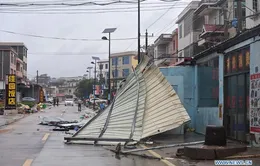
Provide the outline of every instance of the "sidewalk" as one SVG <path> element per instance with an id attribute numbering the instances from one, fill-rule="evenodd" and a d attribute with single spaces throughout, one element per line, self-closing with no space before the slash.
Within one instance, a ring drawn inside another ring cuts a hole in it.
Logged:
<path id="1" fill-rule="evenodd" d="M 14 115 L 0 115 L 0 127 L 10 124 L 19 120 L 23 118 L 24 117 L 26 116 L 23 114 L 16 114 Z"/>

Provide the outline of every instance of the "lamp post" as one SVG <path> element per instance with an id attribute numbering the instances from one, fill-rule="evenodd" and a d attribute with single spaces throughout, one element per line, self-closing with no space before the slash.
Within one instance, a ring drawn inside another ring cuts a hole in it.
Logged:
<path id="1" fill-rule="evenodd" d="M 103 40 L 108 40 L 109 42 L 109 58 L 108 73 L 109 73 L 108 76 L 108 90 L 109 94 L 108 99 L 109 97 L 108 101 L 108 104 L 110 104 L 111 96 L 111 87 L 110 72 L 110 63 L 111 65 L 110 61 L 111 62 L 110 58 L 111 60 L 110 56 L 111 58 L 111 33 L 115 32 L 116 28 L 107 28 L 101 33 L 108 33 L 109 38 L 108 38 L 105 36 L 102 37 Z"/>
<path id="2" fill-rule="evenodd" d="M 93 92 L 94 96 L 94 103 L 93 108 L 95 111 L 95 103 L 96 95 L 95 97 L 96 83 L 96 61 L 101 59 L 98 57 L 91 56 L 93 57 L 91 58 L 95 61 L 94 62 L 90 62 L 95 65 L 94 70 L 94 94 Z"/>
<path id="3" fill-rule="evenodd" d="M 94 67 L 88 67 L 87 70 L 88 68 L 87 72 L 89 72 L 89 80 L 91 77 L 91 69 Z"/>

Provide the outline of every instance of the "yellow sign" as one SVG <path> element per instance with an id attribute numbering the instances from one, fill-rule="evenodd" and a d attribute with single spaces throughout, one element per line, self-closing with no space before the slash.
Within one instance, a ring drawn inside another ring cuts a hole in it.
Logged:
<path id="1" fill-rule="evenodd" d="M 41 88 L 40 91 L 40 102 L 44 102 L 44 92 Z"/>
<path id="2" fill-rule="evenodd" d="M 236 69 L 236 65 L 237 61 L 236 60 L 236 56 L 233 56 L 232 59 L 232 69 L 235 70 Z"/>
<path id="3" fill-rule="evenodd" d="M 16 97 L 15 94 L 15 90 L 9 90 L 8 93 L 8 97 Z"/>
<path id="4" fill-rule="evenodd" d="M 9 83 L 9 90 L 15 90 L 16 88 L 16 84 L 14 83 Z"/>
<path id="5" fill-rule="evenodd" d="M 239 54 L 238 65 L 240 69 L 243 68 L 243 54 L 241 54 L 243 53 Z"/>
<path id="6" fill-rule="evenodd" d="M 16 103 L 15 98 L 9 98 L 8 101 L 8 105 L 16 105 Z"/>
<path id="7" fill-rule="evenodd" d="M 227 70 L 228 73 L 230 70 L 230 58 L 227 58 L 226 66 Z"/>
<path id="8" fill-rule="evenodd" d="M 250 63 L 250 52 L 248 50 L 246 53 L 246 67 L 249 67 Z"/>
<path id="9" fill-rule="evenodd" d="M 6 96 L 6 109 L 15 109 L 16 107 L 16 75 L 12 74 L 7 76 Z"/>
<path id="10" fill-rule="evenodd" d="M 16 81 L 16 79 L 14 75 L 10 75 L 9 77 L 8 75 L 8 82 L 11 83 L 15 83 Z"/>

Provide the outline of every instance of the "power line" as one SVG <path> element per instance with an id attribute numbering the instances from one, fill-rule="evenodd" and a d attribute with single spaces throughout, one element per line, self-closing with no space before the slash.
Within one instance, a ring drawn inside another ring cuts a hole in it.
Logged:
<path id="1" fill-rule="evenodd" d="M 110 10 L 121 10 L 132 9 L 136 9 L 138 8 L 134 6 L 130 6 L 128 7 L 121 7 L 105 8 L 74 8 L 75 9 L 69 8 L 38 8 L 21 9 L 13 8 L 7 8 L 0 10 L 3 11 L 34 11 L 76 11 L 90 11 L 103 10 L 101 11 Z M 168 5 L 163 4 L 165 5 L 161 5 L 145 6 L 141 7 L 141 9 L 144 8 L 154 9 L 163 7 L 167 7 L 167 9 L 169 5 L 167 4 Z M 174 8 L 182 8 L 186 7 L 181 5 L 179 6 L 174 6 Z"/>
<path id="2" fill-rule="evenodd" d="M 50 11 L 48 12 L 44 12 L 38 11 L 40 12 L 34 11 L 29 11 L 21 10 L 23 11 L 15 10 L 11 10 L 7 11 L 1 10 L 0 13 L 17 14 L 44 14 L 49 15 L 56 14 L 54 15 L 61 14 L 90 14 L 107 13 L 123 13 L 132 12 L 136 12 L 137 10 L 133 9 L 135 10 L 130 10 L 124 9 L 126 10 L 111 10 L 105 11 L 107 10 L 101 11 L 97 11 L 93 10 L 92 12 L 76 11 L 78 12 L 54 12 Z M 143 12 L 152 11 L 156 11 L 165 10 L 169 8 L 158 8 L 158 7 L 153 9 L 152 8 L 150 9 L 146 9 L 142 10 Z M 185 8 L 183 7 L 178 7 L 181 8 Z"/>
<path id="3" fill-rule="evenodd" d="M 64 40 L 79 41 L 104 41 L 101 39 L 95 39 L 79 38 L 70 38 L 54 37 L 47 36 L 37 35 L 29 34 L 21 33 L 10 31 L 4 30 L 0 30 L 0 32 L 2 32 L 12 34 L 26 36 L 38 38 L 51 39 L 60 40 Z M 138 38 L 135 37 L 131 37 L 133 38 L 124 38 L 110 39 L 112 40 L 116 40 L 120 41 L 125 40 L 133 40 Z"/>
<path id="4" fill-rule="evenodd" d="M 139 2 L 135 1 L 125 1 L 119 0 L 117 1 L 113 1 L 104 3 L 100 3 L 91 1 L 79 3 L 63 3 L 65 2 L 57 3 L 37 3 L 33 2 L 27 3 L 19 2 L 21 3 L 0 3 L 0 6 L 9 6 L 20 7 L 37 6 L 85 6 L 89 5 L 104 6 L 116 4 L 120 3 L 125 4 L 135 4 Z M 159 0 L 164 2 L 168 2 L 170 1 L 163 0 Z M 145 0 L 140 0 L 140 2 L 143 2 L 147 0 Z M 179 1 L 177 0 L 173 0 L 169 2 L 175 1 Z"/>
<path id="5" fill-rule="evenodd" d="M 173 7 L 177 4 L 174 4 L 169 8 L 160 16 L 151 24 L 145 29 L 148 29 L 152 26 L 157 22 L 166 14 L 172 9 L 173 9 Z"/>

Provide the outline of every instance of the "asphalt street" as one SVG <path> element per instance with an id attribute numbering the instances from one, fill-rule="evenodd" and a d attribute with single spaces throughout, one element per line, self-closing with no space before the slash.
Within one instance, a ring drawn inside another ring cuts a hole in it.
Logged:
<path id="1" fill-rule="evenodd" d="M 55 127 L 38 125 L 40 121 L 38 117 L 41 116 L 56 116 L 64 118 L 66 120 L 70 120 L 79 119 L 80 115 L 77 111 L 77 107 L 68 107 L 61 105 L 50 109 L 47 109 L 43 112 L 30 115 L 22 119 L 17 122 L 0 129 L 0 166 L 177 166 L 172 162 L 161 160 L 161 161 L 150 159 L 146 159 L 139 157 L 130 157 L 132 156 L 116 158 L 114 154 L 100 146 L 82 145 L 68 145 L 63 143 L 64 136 L 68 136 L 64 132 L 51 130 Z"/>

